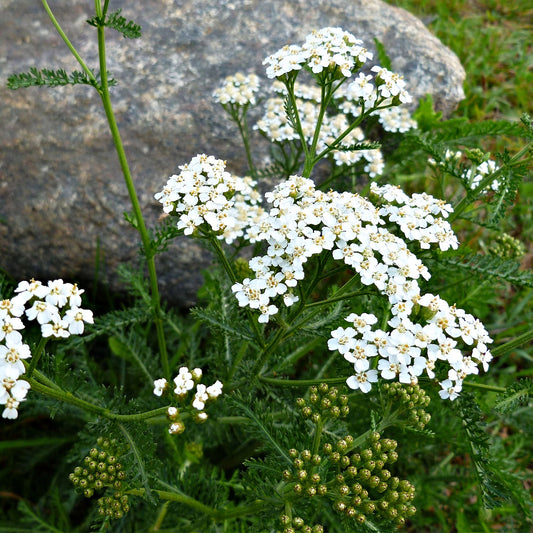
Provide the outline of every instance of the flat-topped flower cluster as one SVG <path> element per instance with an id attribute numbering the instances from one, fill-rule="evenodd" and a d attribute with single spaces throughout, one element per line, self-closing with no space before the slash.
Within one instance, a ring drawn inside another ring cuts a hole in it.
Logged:
<path id="1" fill-rule="evenodd" d="M 196 422 L 201 423 L 207 420 L 208 416 L 204 411 L 206 404 L 215 400 L 222 394 L 223 384 L 218 380 L 210 386 L 200 383 L 203 373 L 199 367 L 191 370 L 187 367 L 183 365 L 179 370 L 173 381 L 175 386 L 173 390 L 174 403 L 182 403 L 187 399 L 189 392 L 196 386 L 196 390 L 191 405 L 194 410 L 198 411 L 194 417 Z M 169 434 L 178 434 L 184 432 L 185 426 L 181 418 L 179 408 L 173 405 L 168 408 L 167 412 L 167 416 L 170 421 L 169 430 Z M 161 378 L 154 381 L 154 388 L 153 393 L 157 396 L 161 396 L 166 392 L 170 392 L 171 387 L 165 378 Z"/>
<path id="2" fill-rule="evenodd" d="M 397 187 L 373 185 L 371 191 L 377 199 L 375 204 L 357 194 L 318 191 L 312 180 L 293 176 L 265 196 L 273 207 L 259 225 L 248 231 L 267 244 L 267 255 L 254 258 L 248 263 L 255 275 L 232 286 L 240 305 L 260 310 L 259 322 L 268 322 L 278 311 L 278 296 L 282 297 L 285 306 L 290 306 L 299 300 L 294 288 L 305 276 L 305 264 L 310 257 L 328 250 L 334 259 L 342 261 L 358 275 L 363 285 L 373 286 L 389 301 L 393 318 L 389 321 L 390 331 L 370 331 L 377 318 L 368 314 L 362 319 L 351 314 L 347 321 L 359 321 L 359 328 L 339 328 L 333 332 L 328 347 L 339 351 L 354 367 L 355 373 L 347 382 L 349 386 L 367 392 L 371 383 L 377 379 L 377 369 L 370 369 L 370 358 L 379 355 L 378 368 L 386 380 L 396 376 L 402 382 L 415 383 L 424 370 L 431 379 L 435 377 L 434 369 L 440 360 L 451 366 L 447 380 L 442 382 L 442 397 L 456 398 L 465 375 L 478 372 L 477 365 L 482 364 L 485 369 L 492 358 L 486 344 L 492 342 L 481 322 L 432 294 L 422 294 L 418 280 L 431 278 L 428 269 L 408 247 L 406 241 L 415 241 L 421 249 L 436 243 L 441 250 L 458 247 L 458 241 L 449 224 L 445 219 L 452 210 L 450 205 L 427 194 L 407 195 Z M 467 357 L 456 347 L 461 340 L 472 353 Z M 402 238 L 390 230 L 391 223 L 395 225 Z"/>
<path id="3" fill-rule="evenodd" d="M 260 195 L 253 187 L 256 183 L 249 177 L 234 176 L 225 170 L 225 161 L 202 154 L 193 158 L 189 163 L 179 167 L 181 171 L 178 175 L 172 175 L 163 190 L 154 196 L 163 206 L 163 211 L 178 217 L 178 228 L 183 229 L 185 235 L 190 235 L 197 230 L 206 229 L 216 232 L 220 239 L 225 239 L 229 243 L 244 234 L 244 229 L 263 214 L 263 208 L 259 205 Z"/>
<path id="4" fill-rule="evenodd" d="M 325 71 L 337 71 L 339 75 L 348 77 L 358 70 L 367 60 L 372 58 L 372 54 L 363 46 L 363 42 L 341 28 L 329 27 L 313 32 L 307 36 L 305 42 L 301 45 L 287 45 L 265 59 L 262 63 L 266 66 L 266 73 L 269 78 L 278 78 L 306 67 L 315 74 L 319 74 Z"/>
<path id="5" fill-rule="evenodd" d="M 32 356 L 29 346 L 23 342 L 21 331 L 26 327 L 22 319 L 35 320 L 40 324 L 42 338 L 66 338 L 73 334 L 82 334 L 86 323 L 93 323 L 92 311 L 81 308 L 81 295 L 84 291 L 75 284 L 67 283 L 60 279 L 49 281 L 47 285 L 33 279 L 20 282 L 15 290 L 16 296 L 0 301 L 0 404 L 5 406 L 2 414 L 3 418 L 17 418 L 19 405 L 26 397 L 30 384 L 20 377 L 27 371 L 24 362 Z"/>
<path id="6" fill-rule="evenodd" d="M 234 104 L 242 106 L 251 105 L 255 105 L 256 101 L 256 94 L 258 93 L 260 85 L 258 76 L 254 74 L 250 74 L 246 75 L 241 73 L 236 73 L 235 75 L 226 77 L 223 85 L 214 91 L 213 96 L 216 101 L 223 105 Z"/>

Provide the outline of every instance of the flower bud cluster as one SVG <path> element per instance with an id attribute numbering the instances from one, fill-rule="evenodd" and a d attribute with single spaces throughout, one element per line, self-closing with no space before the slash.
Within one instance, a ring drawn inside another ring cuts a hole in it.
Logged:
<path id="1" fill-rule="evenodd" d="M 304 417 L 310 419 L 314 424 L 328 419 L 344 418 L 349 414 L 348 397 L 344 394 L 340 394 L 336 387 L 329 387 L 325 382 L 317 386 L 313 386 L 310 388 L 308 401 L 301 397 L 296 400 L 296 404 Z"/>
<path id="2" fill-rule="evenodd" d="M 496 236 L 494 240 L 491 243 L 488 251 L 493 255 L 506 259 L 522 260 L 526 252 L 525 247 L 519 240 L 508 234 L 503 233 Z"/>
<path id="3" fill-rule="evenodd" d="M 178 217 L 177 227 L 184 230 L 184 235 L 190 235 L 201 229 L 215 232 L 219 239 L 224 239 L 229 243 L 244 235 L 244 230 L 257 220 L 263 214 L 263 210 L 259 205 L 260 196 L 253 187 L 257 183 L 248 177 L 243 178 L 232 175 L 225 170 L 225 161 L 202 154 L 196 156 L 187 164 L 180 166 L 180 173 L 169 178 L 165 187 L 154 196 L 163 206 L 164 212 Z"/>
<path id="4" fill-rule="evenodd" d="M 430 398 L 427 394 L 418 384 L 412 385 L 404 385 L 395 381 L 394 383 L 386 383 L 381 386 L 381 390 L 387 397 L 391 399 L 394 405 L 403 404 L 406 406 L 408 415 L 407 422 L 409 426 L 422 430 L 430 422 L 431 415 L 423 409 L 430 404 Z"/>
<path id="5" fill-rule="evenodd" d="M 98 511 L 100 515 L 116 519 L 122 518 L 129 510 L 128 496 L 124 492 L 123 485 L 126 475 L 116 457 L 116 441 L 98 437 L 97 442 L 97 447 L 92 448 L 84 459 L 82 466 L 77 466 L 68 477 L 78 492 L 89 498 L 105 490 L 107 495 L 98 498 Z"/>
<path id="6" fill-rule="evenodd" d="M 288 482 L 294 482 L 293 491 L 298 495 L 310 497 L 323 496 L 328 492 L 328 487 L 321 478 L 320 474 L 316 472 L 316 468 L 322 463 L 322 457 L 317 454 L 313 455 L 310 450 L 304 450 L 299 453 L 297 449 L 292 449 L 288 452 L 293 461 L 293 470 L 285 470 L 283 473 L 283 479 Z"/>
<path id="7" fill-rule="evenodd" d="M 417 510 L 411 503 L 414 497 L 415 491 L 414 486 L 408 481 L 394 477 L 388 467 L 397 460 L 396 441 L 389 439 L 382 439 L 379 433 L 375 432 L 370 437 L 370 446 L 364 449 L 350 452 L 354 437 L 348 436 L 337 442 L 334 446 L 328 443 L 324 444 L 324 453 L 332 463 L 337 464 L 339 472 L 335 478 L 331 491 L 335 496 L 334 509 L 350 518 L 354 519 L 356 523 L 363 524 L 367 518 L 375 514 L 393 522 L 398 528 L 405 523 L 406 518 L 413 515 Z"/>
<path id="8" fill-rule="evenodd" d="M 193 418 L 195 422 L 202 423 L 206 421 L 208 416 L 204 410 L 207 403 L 214 401 L 222 394 L 223 383 L 218 380 L 210 386 L 200 383 L 203 374 L 201 368 L 196 368 L 190 371 L 188 367 L 180 367 L 178 374 L 174 379 L 175 388 L 171 391 L 172 388 L 164 377 L 154 381 L 154 388 L 153 393 L 157 396 L 161 396 L 165 393 L 171 394 L 174 403 L 181 404 L 181 408 L 186 408 L 190 414 L 192 407 Z M 169 434 L 181 434 L 185 429 L 185 425 L 182 419 L 180 411 L 177 406 L 173 405 L 167 409 L 167 417 L 170 421 L 169 430 Z M 184 405 L 189 396 L 189 392 L 193 390 L 196 385 L 196 390 L 189 406 Z"/>
<path id="9" fill-rule="evenodd" d="M 30 384 L 23 379 L 18 379 L 26 372 L 23 361 L 31 357 L 30 347 L 24 343 L 21 331 L 26 327 L 21 319 L 35 320 L 40 324 L 42 337 L 66 338 L 71 335 L 84 333 L 84 323 L 93 323 L 92 311 L 81 308 L 81 295 L 84 291 L 74 284 L 64 282 L 60 279 L 49 281 L 47 285 L 33 279 L 20 282 L 15 290 L 16 296 L 0 301 L 0 405 L 5 405 L 2 415 L 3 418 L 15 419 L 18 415 L 17 409 L 21 401 L 25 400 Z"/>
<path id="10" fill-rule="evenodd" d="M 304 519 L 300 517 L 292 517 L 292 519 L 289 515 L 283 514 L 280 517 L 280 521 L 283 527 L 282 531 L 277 533 L 293 533 L 297 532 L 306 533 L 324 533 L 324 527 L 319 524 L 310 525 L 305 523 Z"/>

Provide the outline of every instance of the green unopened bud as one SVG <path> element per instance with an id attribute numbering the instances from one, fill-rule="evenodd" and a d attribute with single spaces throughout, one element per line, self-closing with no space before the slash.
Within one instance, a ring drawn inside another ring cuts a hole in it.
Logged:
<path id="1" fill-rule="evenodd" d="M 304 464 L 303 460 L 299 458 L 295 458 L 293 462 L 295 468 L 299 470 L 303 468 Z"/>
<path id="2" fill-rule="evenodd" d="M 106 459 L 107 455 L 107 453 L 106 452 L 102 450 L 103 451 L 99 451 L 98 455 L 98 459 L 101 461 L 104 461 Z"/>
<path id="3" fill-rule="evenodd" d="M 311 421 L 316 424 L 320 422 L 321 421 L 321 417 L 320 413 L 313 413 L 311 416 Z"/>
<path id="4" fill-rule="evenodd" d="M 398 488 L 400 481 L 398 477 L 393 477 L 389 480 L 388 484 L 390 488 L 394 490 Z"/>
<path id="5" fill-rule="evenodd" d="M 312 529 L 312 533 L 324 533 L 324 529 L 322 525 L 317 524 L 315 525 L 314 525 Z"/>
<path id="6" fill-rule="evenodd" d="M 310 393 L 309 400 L 311 404 L 316 404 L 319 400 L 319 396 L 316 394 L 311 394 Z"/>
<path id="7" fill-rule="evenodd" d="M 303 450 L 300 455 L 300 456 L 302 460 L 307 462 L 308 461 L 311 459 L 311 452 L 308 450 Z"/>
<path id="8" fill-rule="evenodd" d="M 312 407 L 307 406 L 302 409 L 302 414 L 305 418 L 309 418 L 312 416 L 313 412 L 311 408 Z"/>
<path id="9" fill-rule="evenodd" d="M 348 416 L 350 412 L 350 410 L 348 406 L 342 406 L 340 410 L 340 417 L 344 418 Z"/>
<path id="10" fill-rule="evenodd" d="M 296 403 L 297 407 L 301 409 L 306 406 L 306 402 L 305 399 L 300 397 L 296 399 Z"/>
<path id="11" fill-rule="evenodd" d="M 310 479 L 313 484 L 317 484 L 319 483 L 321 479 L 319 474 L 318 473 L 314 473 L 311 477 Z"/>
<path id="12" fill-rule="evenodd" d="M 371 514 L 375 512 L 376 507 L 374 502 L 367 502 L 364 504 L 364 508 L 365 514 Z"/>
<path id="13" fill-rule="evenodd" d="M 311 497 L 315 496 L 317 494 L 317 490 L 316 487 L 312 486 L 311 486 L 307 488 L 307 495 Z"/>
<path id="14" fill-rule="evenodd" d="M 351 459 L 351 464 L 354 466 L 359 466 L 361 462 L 361 457 L 360 455 L 356 453 L 357 454 L 352 454 Z"/>
<path id="15" fill-rule="evenodd" d="M 353 466 L 349 466 L 346 470 L 346 474 L 351 477 L 355 477 L 356 476 L 358 472 L 357 468 Z"/>
<path id="16" fill-rule="evenodd" d="M 355 494 L 360 494 L 363 489 L 360 483 L 356 483 L 352 485 L 352 492 Z"/>
<path id="17" fill-rule="evenodd" d="M 324 496 L 327 492 L 328 490 L 326 485 L 324 484 L 322 484 L 317 487 L 317 492 L 320 496 Z"/>
<path id="18" fill-rule="evenodd" d="M 350 458 L 347 456 L 342 455 L 340 463 L 343 468 L 347 468 L 350 464 Z"/>
<path id="19" fill-rule="evenodd" d="M 339 492 L 342 496 L 346 496 L 349 494 L 350 490 L 350 488 L 346 485 L 341 485 L 339 488 Z"/>
<path id="20" fill-rule="evenodd" d="M 361 454 L 361 459 L 365 461 L 372 459 L 373 455 L 373 453 L 371 449 L 366 449 L 362 451 L 361 450 L 360 456 Z"/>
<path id="21" fill-rule="evenodd" d="M 294 485 L 293 489 L 296 494 L 301 494 L 303 490 L 303 488 L 301 484 L 298 484 Z"/>
<path id="22" fill-rule="evenodd" d="M 365 522 L 366 518 L 364 514 L 358 514 L 355 519 L 357 523 L 361 525 L 362 524 Z"/>
<path id="23" fill-rule="evenodd" d="M 341 416 L 342 416 L 342 411 L 338 406 L 334 405 L 330 408 L 329 412 L 332 418 L 337 418 Z"/>
<path id="24" fill-rule="evenodd" d="M 316 454 L 311 457 L 311 463 L 316 466 L 320 464 L 322 459 L 319 455 Z"/>
<path id="25" fill-rule="evenodd" d="M 371 476 L 371 474 L 370 470 L 364 468 L 360 470 L 359 469 L 358 478 L 364 481 L 368 480 Z"/>
<path id="26" fill-rule="evenodd" d="M 372 471 L 376 468 L 376 462 L 372 460 L 368 460 L 370 461 L 366 461 L 363 466 L 369 470 Z"/>
<path id="27" fill-rule="evenodd" d="M 321 408 L 325 410 L 330 408 L 331 406 L 331 400 L 328 398 L 322 398 L 322 399 L 320 403 Z"/>
<path id="28" fill-rule="evenodd" d="M 284 470 L 282 475 L 284 480 L 288 481 L 289 480 L 292 478 L 292 475 L 290 471 L 288 470 Z"/>
<path id="29" fill-rule="evenodd" d="M 342 512 L 346 509 L 346 505 L 344 502 L 340 501 L 334 503 L 334 509 L 340 512 Z"/>
<path id="30" fill-rule="evenodd" d="M 301 528 L 304 524 L 304 520 L 300 517 L 294 517 L 292 521 L 294 526 L 298 528 Z"/>
<path id="31" fill-rule="evenodd" d="M 357 515 L 357 512 L 355 508 L 350 506 L 346 508 L 345 513 L 348 517 L 353 518 Z"/>
<path id="32" fill-rule="evenodd" d="M 376 490 L 380 493 L 381 493 L 385 492 L 388 488 L 388 486 L 386 482 L 384 481 L 382 481 L 377 485 Z"/>
<path id="33" fill-rule="evenodd" d="M 346 442 L 344 439 L 342 439 L 338 441 L 336 445 L 336 449 L 339 451 L 345 451 L 348 447 L 347 443 Z"/>
<path id="34" fill-rule="evenodd" d="M 388 508 L 389 504 L 390 503 L 386 500 L 380 500 L 378 504 L 379 508 L 383 510 L 386 510 Z"/>
<path id="35" fill-rule="evenodd" d="M 368 486 L 372 488 L 376 488 L 380 482 L 380 480 L 378 476 L 372 476 L 368 481 Z"/>
<path id="36" fill-rule="evenodd" d="M 297 450 L 293 448 L 288 451 L 289 456 L 294 459 L 295 458 L 297 458 L 299 454 Z"/>
<path id="37" fill-rule="evenodd" d="M 332 445 L 329 443 L 325 443 L 323 446 L 324 453 L 327 455 L 331 454 L 332 450 Z"/>
<path id="38" fill-rule="evenodd" d="M 84 496 L 87 498 L 91 498 L 94 494 L 94 490 L 92 488 L 88 488 L 84 490 Z"/>
<path id="39" fill-rule="evenodd" d="M 352 500 L 352 504 L 357 507 L 358 507 L 362 504 L 362 500 L 360 496 L 356 495 L 357 496 L 354 496 Z"/>
<path id="40" fill-rule="evenodd" d="M 301 481 L 307 479 L 308 474 L 306 470 L 299 470 L 297 473 L 297 478 Z"/>
<path id="41" fill-rule="evenodd" d="M 327 394 L 329 390 L 329 386 L 325 383 L 321 383 L 318 388 L 319 392 L 323 395 Z"/>
<path id="42" fill-rule="evenodd" d="M 332 462 L 337 463 L 340 461 L 341 457 L 342 456 L 338 453 L 340 452 L 333 452 L 330 457 L 330 458 Z"/>
<path id="43" fill-rule="evenodd" d="M 286 525 L 290 524 L 291 520 L 291 519 L 288 515 L 284 514 L 283 513 L 280 517 L 280 521 L 282 525 Z"/>

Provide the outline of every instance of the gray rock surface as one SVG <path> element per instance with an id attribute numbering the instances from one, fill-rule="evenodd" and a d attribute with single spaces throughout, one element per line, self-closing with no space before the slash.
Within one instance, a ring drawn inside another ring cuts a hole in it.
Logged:
<path id="1" fill-rule="evenodd" d="M 439 109 L 448 114 L 463 97 L 464 71 L 455 55 L 440 43 L 413 15 L 378 0 L 226 0 L 145 0 L 141 2 L 112 1 L 110 11 L 123 8 L 123 16 L 142 25 L 143 38 L 131 41 L 111 30 L 107 32 L 109 71 L 120 83 L 111 90 L 115 110 L 143 210 L 152 227 L 162 212 L 153 197 L 179 165 L 204 152 L 227 160 L 229 169 L 238 174 L 246 168 L 236 129 L 210 97 L 222 78 L 237 71 L 255 72 L 263 77 L 262 59 L 287 43 L 300 43 L 311 30 L 327 26 L 340 26 L 362 40 L 372 50 L 374 36 L 384 44 L 391 58 L 393 69 L 402 74 L 415 98 L 431 92 Z M 101 280 L 117 288 L 116 265 L 136 258 L 138 247 L 138 234 L 124 221 L 122 213 L 131 208 L 98 94 L 91 87 L 33 88 L 10 91 L 4 86 L 9 74 L 28 70 L 31 66 L 80 70 L 48 19 L 40 3 L 33 0 L 1 0 L 0 11 L 0 266 L 17 279 L 62 277 L 83 282 L 93 278 L 98 256 Z M 162 296 L 184 305 L 191 303 L 200 279 L 200 268 L 208 263 L 205 253 L 194 242 L 179 238 L 158 261 Z M 57 19 L 89 65 L 97 70 L 96 30 L 85 23 L 92 15 L 89 2 L 50 1 Z"/>

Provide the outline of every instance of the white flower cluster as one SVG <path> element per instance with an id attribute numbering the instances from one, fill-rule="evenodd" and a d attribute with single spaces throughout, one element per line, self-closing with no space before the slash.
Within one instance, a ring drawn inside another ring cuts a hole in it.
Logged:
<path id="1" fill-rule="evenodd" d="M 395 221 L 409 231 L 409 238 L 420 242 L 425 246 L 430 242 L 439 242 L 442 249 L 456 245 L 448 233 L 449 228 L 438 214 L 449 212 L 449 207 L 427 195 L 423 197 L 426 203 L 420 210 L 415 209 L 413 200 L 396 192 L 395 201 L 404 203 L 405 212 L 397 212 L 395 206 L 388 201 L 395 187 L 386 195 L 385 189 L 375 189 L 376 194 L 382 193 L 380 208 L 357 194 L 330 191 L 326 193 L 316 189 L 313 180 L 292 176 L 265 196 L 272 207 L 260 224 L 248 230 L 259 241 L 264 241 L 268 244 L 267 255 L 253 258 L 248 264 L 255 274 L 253 279 L 247 278 L 231 287 L 241 305 L 260 310 L 259 322 L 268 322 L 270 316 L 277 313 L 279 309 L 270 301 L 282 294 L 285 306 L 291 306 L 298 298 L 292 290 L 304 276 L 304 265 L 308 258 L 325 250 L 332 250 L 333 258 L 343 261 L 360 275 L 362 284 L 373 285 L 395 304 L 419 293 L 417 279 L 421 276 L 428 279 L 430 274 L 422 263 L 408 248 L 403 240 L 386 229 L 387 222 Z"/>
<path id="2" fill-rule="evenodd" d="M 371 192 L 387 202 L 380 209 L 379 214 L 387 217 L 389 221 L 397 224 L 402 232 L 408 240 L 419 242 L 421 248 L 430 248 L 431 243 L 438 243 L 440 249 L 444 251 L 450 248 L 457 249 L 459 245 L 458 240 L 448 222 L 444 220 L 453 209 L 451 205 L 445 202 L 425 193 L 415 194 L 409 196 L 402 191 L 400 187 L 387 184 L 379 187 L 375 182 L 371 182 Z"/>
<path id="3" fill-rule="evenodd" d="M 327 71 L 333 74 L 349 77 L 363 65 L 368 59 L 372 59 L 372 55 L 362 46 L 362 42 L 349 33 L 339 28 L 329 27 L 310 33 L 302 45 L 287 45 L 265 59 L 262 64 L 267 65 L 266 71 L 268 78 L 278 78 L 282 76 L 305 68 L 317 74 Z"/>
<path id="4" fill-rule="evenodd" d="M 265 196 L 272 207 L 260 224 L 250 230 L 258 240 L 267 242 L 267 254 L 250 260 L 249 265 L 255 275 L 231 287 L 240 305 L 260 310 L 259 322 L 265 323 L 279 311 L 274 301 L 281 296 L 286 307 L 291 306 L 299 299 L 294 290 L 298 282 L 305 277 L 304 265 L 311 256 L 330 250 L 334 259 L 341 260 L 358 274 L 363 285 L 372 285 L 389 300 L 393 317 L 389 322 L 392 331 L 370 330 L 377 318 L 372 315 L 351 316 L 347 318 L 355 327 L 335 329 L 328 345 L 331 350 L 337 350 L 354 364 L 355 374 L 346 381 L 349 386 L 367 392 L 378 375 L 378 370 L 370 369 L 369 358 L 381 355 L 378 368 L 387 380 L 399 375 L 402 382 L 414 383 L 424 370 L 432 377 L 436 360 L 445 360 L 452 367 L 445 382 L 440 396 L 454 398 L 460 390 L 464 376 L 477 372 L 478 362 L 486 367 L 492 356 L 485 345 L 492 342 L 481 323 L 463 311 L 430 294 L 422 295 L 418 280 L 431 278 L 428 269 L 408 248 L 404 240 L 387 229 L 392 222 L 408 240 L 417 241 L 422 249 L 435 243 L 443 250 L 457 248 L 458 242 L 448 222 L 444 220 L 452 210 L 450 205 L 427 194 L 407 195 L 397 187 L 373 185 L 372 191 L 378 198 L 378 206 L 357 194 L 316 191 L 313 180 L 293 176 Z M 456 346 L 458 337 L 472 349 L 472 355 L 465 358 Z M 424 323 L 414 322 L 414 317 L 423 307 L 430 316 Z M 428 354 L 422 357 L 422 348 Z"/>
<path id="5" fill-rule="evenodd" d="M 81 308 L 81 295 L 84 291 L 79 289 L 75 284 L 65 283 L 60 279 L 51 281 L 46 285 L 34 279 L 20 282 L 15 290 L 17 294 L 13 298 L 0 301 L 0 405 L 4 405 L 3 418 L 15 419 L 18 415 L 17 407 L 25 398 L 30 387 L 29 383 L 23 379 L 19 379 L 25 372 L 24 360 L 31 357 L 30 347 L 23 342 L 21 331 L 26 327 L 21 319 L 25 316 L 28 320 L 36 320 L 40 324 L 42 337 L 66 338 L 73 334 L 83 334 L 85 323 L 93 323 L 92 311 Z"/>
<path id="6" fill-rule="evenodd" d="M 413 293 L 410 299 L 402 301 L 392 307 L 392 317 L 387 324 L 392 328 L 388 331 L 371 328 L 377 321 L 377 317 L 371 314 L 350 314 L 346 319 L 351 325 L 346 328 L 340 327 L 332 332 L 327 346 L 330 350 L 339 352 L 346 360 L 354 365 L 354 375 L 347 379 L 348 387 L 367 393 L 371 388 L 371 383 L 377 382 L 378 371 L 385 380 L 396 379 L 405 384 L 415 384 L 424 371 L 430 379 L 435 379 L 435 371 L 438 365 L 448 368 L 447 379 L 441 382 L 440 398 L 453 400 L 460 394 L 464 377 L 479 373 L 479 364 L 486 371 L 492 356 L 486 344 L 493 343 L 482 323 L 463 310 L 449 304 L 437 295 Z M 377 365 L 370 363 L 373 357 L 378 357 Z M 417 322 L 410 320 L 414 315 L 418 318 Z"/>
<path id="7" fill-rule="evenodd" d="M 255 106 L 256 100 L 256 94 L 259 89 L 259 77 L 254 74 L 246 75 L 242 73 L 236 73 L 235 75 L 226 77 L 222 86 L 214 91 L 213 96 L 215 100 L 223 105 L 232 104 L 243 106 L 250 104 Z"/>
<path id="8" fill-rule="evenodd" d="M 173 214 L 179 217 L 178 228 L 183 229 L 186 236 L 203 226 L 209 228 L 218 234 L 219 238 L 229 243 L 239 237 L 244 236 L 244 229 L 261 217 L 264 211 L 259 204 L 260 196 L 254 188 L 255 182 L 249 177 L 242 178 L 233 175 L 225 170 L 225 161 L 203 154 L 194 157 L 189 163 L 179 167 L 182 172 L 169 178 L 165 187 L 154 196 L 162 205 L 165 213 Z"/>
<path id="9" fill-rule="evenodd" d="M 218 380 L 209 387 L 199 382 L 202 377 L 202 371 L 199 367 L 191 370 L 187 367 L 181 367 L 173 381 L 175 386 L 173 392 L 179 402 L 183 402 L 187 397 L 189 392 L 196 386 L 196 390 L 191 404 L 193 409 L 198 411 L 195 416 L 196 421 L 201 423 L 208 419 L 208 415 L 204 411 L 206 403 L 217 399 L 222 394 L 223 384 Z M 184 424 L 179 418 L 179 408 L 172 406 L 168 408 L 168 417 L 171 422 L 169 429 L 169 433 L 174 434 L 183 432 L 185 428 Z M 162 396 L 164 392 L 170 388 L 169 384 L 165 378 L 161 378 L 154 381 L 154 388 L 153 393 L 157 396 Z"/>
<path id="10" fill-rule="evenodd" d="M 379 110 L 377 113 L 379 117 L 378 119 L 385 131 L 392 132 L 399 132 L 403 133 L 413 129 L 417 128 L 417 122 L 413 120 L 408 110 L 400 107 L 391 108 Z"/>

